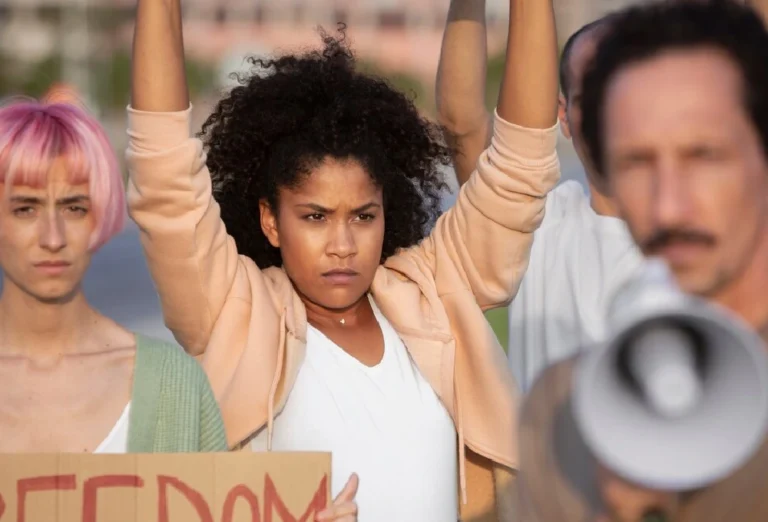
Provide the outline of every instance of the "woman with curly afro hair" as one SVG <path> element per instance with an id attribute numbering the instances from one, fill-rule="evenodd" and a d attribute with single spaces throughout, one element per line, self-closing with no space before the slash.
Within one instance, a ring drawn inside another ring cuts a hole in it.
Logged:
<path id="1" fill-rule="evenodd" d="M 190 135 L 190 105 L 184 70 L 180 0 L 138 0 L 129 122 L 130 213 L 137 224 L 168 327 L 190 355 L 199 356 L 219 400 L 232 449 L 332 452 L 332 493 L 337 499 L 321 520 L 357 520 L 403 522 L 509 520 L 517 455 L 516 388 L 504 354 L 482 311 L 509 303 L 527 266 L 533 235 L 542 218 L 546 196 L 560 175 L 556 154 L 557 53 L 551 0 L 511 0 L 510 35 L 504 85 L 494 126 L 494 138 L 451 210 L 438 218 L 441 170 L 451 158 L 440 128 L 422 117 L 408 98 L 381 79 L 359 72 L 343 37 L 324 35 L 322 49 L 251 62 L 254 68 L 219 103 L 197 139 Z"/>

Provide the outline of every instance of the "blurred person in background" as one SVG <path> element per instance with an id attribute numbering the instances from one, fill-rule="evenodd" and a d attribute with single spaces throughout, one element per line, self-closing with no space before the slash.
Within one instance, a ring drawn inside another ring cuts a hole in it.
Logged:
<path id="1" fill-rule="evenodd" d="M 680 288 L 731 310 L 768 342 L 768 67 L 768 33 L 755 11 L 732 1 L 704 2 L 656 3 L 627 10 L 612 21 L 610 31 L 602 39 L 584 81 L 582 134 L 593 164 L 609 185 L 620 216 L 626 220 L 633 237 L 646 256 L 660 256 L 668 263 Z M 760 522 L 768 520 L 768 503 L 764 499 L 768 483 L 768 439 L 748 463 L 720 482 L 700 490 L 681 495 L 643 489 L 615 475 L 596 462 L 573 423 L 570 402 L 574 368 L 579 362 L 578 356 L 548 368 L 533 387 L 524 405 L 521 432 L 521 489 L 526 521 L 562 521 L 607 520 L 631 522 L 642 520 L 673 520 L 696 522 Z"/>
<path id="2" fill-rule="evenodd" d="M 203 127 L 202 140 L 190 137 L 190 106 L 185 75 L 180 0 L 139 0 L 134 46 L 132 99 L 129 114 L 130 214 L 139 226 L 150 270 L 157 285 L 168 327 L 189 353 L 200 356 L 221 405 L 231 447 L 255 450 L 328 451 L 333 455 L 333 495 L 338 494 L 353 471 L 361 476 L 357 502 L 364 521 L 514 520 L 512 492 L 517 461 L 517 393 L 502 351 L 481 311 L 506 304 L 514 297 L 548 193 L 557 181 L 559 170 L 555 149 L 557 77 L 554 17 L 551 0 L 510 0 L 510 45 L 492 145 L 483 155 L 454 207 L 439 219 L 426 238 L 423 231 L 439 210 L 440 168 L 451 160 L 439 127 L 422 118 L 410 100 L 381 79 L 360 73 L 343 39 L 323 34 L 324 48 L 268 61 L 252 60 L 253 68 L 220 102 Z"/>
<path id="3" fill-rule="evenodd" d="M 596 44 L 612 19 L 608 16 L 582 27 L 566 41 L 560 60 L 559 71 L 561 91 L 558 106 L 558 117 L 563 135 L 571 140 L 585 170 L 589 188 L 588 195 L 577 181 L 564 181 L 548 197 L 542 226 L 535 232 L 530 262 L 517 295 L 509 308 L 509 336 L 507 352 L 510 366 L 521 389 L 527 391 L 540 371 L 548 365 L 571 355 L 580 347 L 602 339 L 605 335 L 605 314 L 613 295 L 642 265 L 642 257 L 608 194 L 607 187 L 591 166 L 580 131 L 581 116 L 582 80 L 585 67 L 594 54 Z M 451 134 L 455 143 L 453 162 L 459 183 L 466 183 L 481 153 L 491 142 L 492 118 L 485 108 L 487 49 L 486 41 L 484 0 L 452 0 L 443 41 L 436 86 L 439 118 Z M 531 49 L 535 56 L 547 49 Z"/>
<path id="4" fill-rule="evenodd" d="M 4 279 L 0 299 L 0 439 L 0 453 L 93 453 L 226 451 L 227 445 L 221 416 L 209 384 L 200 366 L 177 347 L 130 332 L 91 307 L 82 293 L 82 281 L 94 253 L 122 229 L 125 217 L 125 186 L 113 151 L 101 126 L 81 108 L 68 104 L 17 100 L 0 107 L 0 268 Z"/>
<path id="5" fill-rule="evenodd" d="M 43 98 L 44 101 L 49 104 L 65 104 L 82 106 L 83 104 L 76 88 L 69 84 L 62 82 L 58 83 L 55 83 L 48 88 Z"/>

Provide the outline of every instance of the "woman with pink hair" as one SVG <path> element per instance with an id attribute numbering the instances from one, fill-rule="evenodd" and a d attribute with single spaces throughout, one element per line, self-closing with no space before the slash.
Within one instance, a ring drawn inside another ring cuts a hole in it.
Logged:
<path id="1" fill-rule="evenodd" d="M 0 106 L 0 266 L 4 283 L 0 299 L 0 447 L 0 453 L 39 452 L 91 452 L 100 453 L 222 451 L 228 449 L 221 418 L 207 379 L 197 363 L 176 347 L 132 333 L 96 311 L 83 296 L 82 282 L 93 254 L 123 228 L 125 216 L 125 189 L 118 162 L 102 127 L 80 107 L 61 103 L 44 103 L 22 100 Z"/>

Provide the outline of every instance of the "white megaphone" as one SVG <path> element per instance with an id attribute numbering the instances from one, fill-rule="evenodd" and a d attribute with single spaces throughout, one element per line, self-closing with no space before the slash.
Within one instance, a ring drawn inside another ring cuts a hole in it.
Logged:
<path id="1" fill-rule="evenodd" d="M 609 340 L 583 356 L 576 369 L 572 405 L 576 423 L 588 447 L 602 464 L 626 480 L 648 488 L 669 491 L 687 491 L 699 488 L 724 478 L 744 464 L 762 444 L 768 427 L 768 357 L 762 340 L 738 319 L 716 306 L 681 292 L 674 283 L 665 263 L 660 260 L 650 260 L 643 275 L 629 284 L 615 299 L 609 317 Z"/>

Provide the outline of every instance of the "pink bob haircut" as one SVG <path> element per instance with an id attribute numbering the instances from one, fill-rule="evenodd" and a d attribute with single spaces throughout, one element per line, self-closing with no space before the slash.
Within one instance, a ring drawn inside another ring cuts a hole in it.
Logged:
<path id="1" fill-rule="evenodd" d="M 71 184 L 89 184 L 89 195 L 96 226 L 90 241 L 90 251 L 95 251 L 123 229 L 126 214 L 125 205 L 125 187 L 119 164 L 104 130 L 98 122 L 83 109 L 75 105 L 66 103 L 50 103 L 22 100 L 10 102 L 0 107 L 0 182 L 8 186 L 18 185 L 38 188 L 46 186 L 48 174 L 55 160 L 62 158 L 65 162 Z"/>

